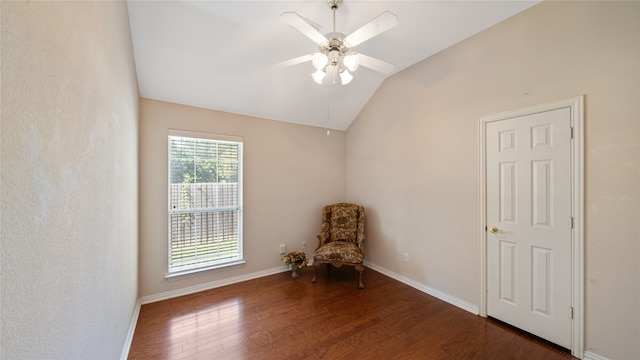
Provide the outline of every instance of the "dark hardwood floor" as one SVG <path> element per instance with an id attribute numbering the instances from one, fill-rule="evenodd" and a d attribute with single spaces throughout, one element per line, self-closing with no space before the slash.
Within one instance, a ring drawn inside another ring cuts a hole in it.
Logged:
<path id="1" fill-rule="evenodd" d="M 421 292 L 368 268 L 365 271 L 365 290 L 357 289 L 357 272 L 351 267 L 331 268 L 331 277 L 327 280 L 325 267 L 321 267 L 316 285 L 311 283 L 313 268 L 302 269 L 300 278 L 294 279 L 287 272 L 142 306 L 128 359 L 551 359 L 573 359 L 569 351 L 560 348 L 494 320 L 479 317 Z"/>

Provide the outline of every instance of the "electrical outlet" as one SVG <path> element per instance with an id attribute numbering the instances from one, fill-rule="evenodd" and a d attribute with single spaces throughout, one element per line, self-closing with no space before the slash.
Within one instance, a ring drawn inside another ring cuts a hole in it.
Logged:
<path id="1" fill-rule="evenodd" d="M 306 249 L 307 243 L 307 241 L 302 241 L 302 249 Z"/>
<path id="2" fill-rule="evenodd" d="M 403 259 L 405 263 L 406 261 L 408 264 L 409 260 L 409 255 L 406 251 L 403 255 Z"/>
<path id="3" fill-rule="evenodd" d="M 280 244 L 280 254 L 282 255 L 286 253 L 286 245 L 284 244 Z"/>

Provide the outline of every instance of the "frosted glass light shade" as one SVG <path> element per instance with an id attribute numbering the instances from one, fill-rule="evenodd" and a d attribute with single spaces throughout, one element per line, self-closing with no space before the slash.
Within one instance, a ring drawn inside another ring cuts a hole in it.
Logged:
<path id="1" fill-rule="evenodd" d="M 348 70 L 345 70 L 340 73 L 341 83 L 343 85 L 345 85 L 349 83 L 353 80 L 353 76 L 350 74 Z"/>
<path id="2" fill-rule="evenodd" d="M 319 53 L 314 53 L 312 56 L 312 61 L 313 65 L 317 70 L 321 70 L 322 69 L 326 66 L 328 62 L 328 58 L 325 54 Z"/>
<path id="3" fill-rule="evenodd" d="M 321 85 L 326 74 L 323 70 L 319 69 L 317 71 L 311 74 L 311 76 L 316 83 Z"/>
<path id="4" fill-rule="evenodd" d="M 356 53 L 352 53 L 350 54 L 345 56 L 343 60 L 344 65 L 348 70 L 352 72 L 356 70 L 358 68 L 359 64 L 359 55 Z"/>

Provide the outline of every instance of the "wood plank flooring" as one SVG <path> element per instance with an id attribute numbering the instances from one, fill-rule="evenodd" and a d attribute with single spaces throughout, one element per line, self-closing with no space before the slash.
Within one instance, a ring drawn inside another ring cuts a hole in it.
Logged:
<path id="1" fill-rule="evenodd" d="M 293 280 L 288 273 L 282 273 L 164 301 L 143 305 L 141 311 L 129 354 L 130 359 L 404 359 L 573 359 L 568 350 L 560 348 L 494 320 L 481 318 L 428 295 L 370 269 L 365 269 L 365 290 L 357 289 L 357 273 L 352 267 L 332 268 L 330 278 L 326 277 L 324 265 L 319 271 L 317 284 L 311 284 L 312 268 L 301 269 L 299 278 Z"/>

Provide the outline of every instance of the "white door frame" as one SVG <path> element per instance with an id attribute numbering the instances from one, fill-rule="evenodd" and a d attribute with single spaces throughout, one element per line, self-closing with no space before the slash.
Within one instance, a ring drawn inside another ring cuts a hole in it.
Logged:
<path id="1" fill-rule="evenodd" d="M 480 249 L 479 270 L 480 278 L 479 315 L 487 318 L 487 257 L 486 184 L 486 125 L 491 122 L 543 112 L 570 107 L 572 132 L 571 151 L 571 204 L 573 221 L 571 254 L 572 260 L 571 288 L 572 292 L 571 299 L 573 311 L 571 342 L 571 352 L 573 356 L 582 359 L 584 355 L 584 135 L 583 131 L 584 119 L 584 95 L 570 98 L 516 110 L 483 117 L 479 118 L 480 170 L 480 220 L 479 237 Z"/>

